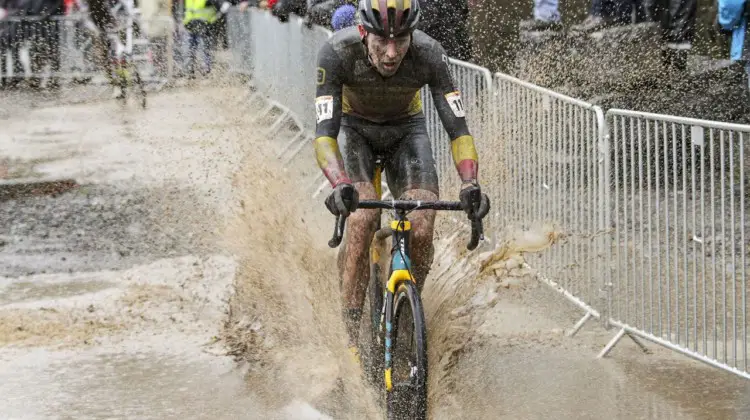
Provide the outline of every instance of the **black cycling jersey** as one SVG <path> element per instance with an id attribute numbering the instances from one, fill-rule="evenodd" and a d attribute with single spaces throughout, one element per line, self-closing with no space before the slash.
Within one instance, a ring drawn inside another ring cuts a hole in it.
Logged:
<path id="1" fill-rule="evenodd" d="M 364 44 L 356 27 L 350 27 L 337 32 L 322 48 L 319 55 L 316 107 L 318 111 L 317 137 L 337 137 L 339 131 L 341 112 L 374 122 L 380 123 L 397 120 L 415 115 L 423 111 L 419 90 L 425 85 L 429 85 L 439 115 L 451 139 L 470 134 L 464 116 L 463 104 L 453 82 L 448 66 L 446 54 L 439 43 L 419 30 L 414 31 L 410 48 L 395 75 L 387 78 L 382 77 L 370 64 Z"/>
<path id="2" fill-rule="evenodd" d="M 384 77 L 371 65 L 364 42 L 357 27 L 353 26 L 336 32 L 322 47 L 318 56 L 316 107 L 317 121 L 315 147 L 318 163 L 333 186 L 352 181 L 348 174 L 358 179 L 368 176 L 360 168 L 368 168 L 372 165 L 352 166 L 354 162 L 347 162 L 345 167 L 337 142 L 343 115 L 383 127 L 390 126 L 409 127 L 413 118 L 423 115 L 420 88 L 428 84 L 438 114 L 451 140 L 452 153 L 459 175 L 464 182 L 476 182 L 478 169 L 477 156 L 473 139 L 468 130 L 463 103 L 450 75 L 448 59 L 441 45 L 423 32 L 416 30 L 412 33 L 411 44 L 394 76 Z M 425 172 L 412 180 L 406 179 L 406 184 L 423 187 L 429 190 L 433 190 L 432 169 L 427 165 L 412 173 Z M 425 130 L 416 130 L 413 144 L 430 144 Z M 430 148 L 421 146 L 412 152 L 431 153 Z M 431 163 L 431 157 L 418 157 L 420 162 Z M 424 126 L 424 117 L 415 121 Z M 346 174 L 353 170 L 357 173 Z"/>

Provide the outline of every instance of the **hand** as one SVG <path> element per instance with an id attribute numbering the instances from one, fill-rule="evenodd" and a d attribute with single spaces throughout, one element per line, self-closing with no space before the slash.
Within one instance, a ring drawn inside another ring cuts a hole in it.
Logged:
<path id="1" fill-rule="evenodd" d="M 463 183 L 459 198 L 463 209 L 467 214 L 470 219 L 481 219 L 487 215 L 490 208 L 490 204 L 488 196 L 482 193 L 478 183 Z"/>
<path id="2" fill-rule="evenodd" d="M 220 9 L 220 13 L 222 14 L 226 14 L 231 7 L 232 6 L 230 2 L 225 2 L 227 1 L 223 2 Z"/>
<path id="3" fill-rule="evenodd" d="M 0 20 L 3 20 L 8 14 L 7 10 L 3 8 L 0 8 Z M 4 61 L 5 60 L 0 60 L 0 61 Z"/>
<path id="4" fill-rule="evenodd" d="M 243 1 L 239 3 L 238 6 L 239 11 L 244 12 L 248 9 L 249 5 L 249 2 L 247 1 Z"/>
<path id="5" fill-rule="evenodd" d="M 357 190 L 350 183 L 339 183 L 325 201 L 325 205 L 331 213 L 337 216 L 340 215 L 347 217 L 357 209 L 359 197 Z"/>

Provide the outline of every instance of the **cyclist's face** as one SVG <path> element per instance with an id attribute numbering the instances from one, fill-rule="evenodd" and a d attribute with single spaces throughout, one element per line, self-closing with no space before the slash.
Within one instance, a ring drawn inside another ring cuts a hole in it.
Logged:
<path id="1" fill-rule="evenodd" d="M 373 34 L 367 34 L 367 44 L 370 57 L 372 64 L 382 76 L 387 77 L 394 75 L 397 71 L 410 46 L 411 38 L 410 34 L 403 35 L 395 38 L 386 38 Z"/>

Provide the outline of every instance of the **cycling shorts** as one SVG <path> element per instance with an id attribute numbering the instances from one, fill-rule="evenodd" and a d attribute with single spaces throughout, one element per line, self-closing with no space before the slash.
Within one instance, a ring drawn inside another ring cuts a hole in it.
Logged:
<path id="1" fill-rule="evenodd" d="M 376 157 L 380 156 L 384 158 L 383 166 L 389 188 L 394 198 L 399 199 L 405 191 L 420 189 L 439 194 L 438 177 L 426 126 L 424 114 L 422 113 L 400 120 L 383 123 L 376 123 L 347 114 L 343 114 L 341 127 L 344 135 L 341 144 L 342 154 L 347 174 L 353 182 L 373 182 Z"/>

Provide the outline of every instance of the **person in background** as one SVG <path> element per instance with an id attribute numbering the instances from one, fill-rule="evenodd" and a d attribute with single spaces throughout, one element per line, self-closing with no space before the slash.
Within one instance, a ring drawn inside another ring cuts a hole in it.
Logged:
<path id="1" fill-rule="evenodd" d="M 60 33 L 58 21 L 53 18 L 64 15 L 64 5 L 63 0 L 39 0 L 28 2 L 27 15 L 43 18 L 39 21 L 29 23 L 26 30 L 31 42 L 30 50 L 32 78 L 28 81 L 31 88 L 38 88 L 41 84 L 41 74 L 45 65 L 49 63 L 52 74 L 47 84 L 47 89 L 55 89 L 59 88 L 58 74 L 60 70 Z"/>
<path id="2" fill-rule="evenodd" d="M 317 25 L 333 29 L 331 28 L 331 22 L 334 12 L 340 7 L 346 5 L 352 5 L 354 0 L 311 0 L 305 19 L 305 22 L 309 28 L 313 25 Z"/>
<path id="3" fill-rule="evenodd" d="M 718 11 L 716 23 L 720 32 L 730 38 L 730 60 L 744 67 L 746 73 L 750 79 L 750 65 L 748 59 L 749 54 L 746 45 L 747 30 L 748 26 L 749 5 L 746 0 L 718 0 Z"/>
<path id="4" fill-rule="evenodd" d="M 276 16 L 281 22 L 287 22 L 291 13 L 301 17 L 305 17 L 307 13 L 307 0 L 278 0 L 271 6 L 269 0 L 269 8 L 271 9 L 272 15 Z"/>
<path id="5" fill-rule="evenodd" d="M 331 19 L 331 26 L 334 32 L 338 31 L 347 27 L 355 25 L 356 19 L 356 7 L 350 4 L 347 4 L 340 6 L 335 10 Z"/>
<path id="6" fill-rule="evenodd" d="M 558 4 L 558 0 L 534 0 L 533 13 L 533 17 L 530 19 L 524 20 L 519 23 L 519 29 L 522 31 L 533 31 L 556 30 L 562 29 L 561 20 Z"/>
<path id="7" fill-rule="evenodd" d="M 216 21 L 221 14 L 225 14 L 231 6 L 231 2 L 219 0 L 185 0 L 185 15 L 183 21 L 185 28 L 189 35 L 188 70 L 188 78 L 195 78 L 195 70 L 199 46 L 202 41 L 203 45 L 204 67 L 202 71 L 203 76 L 209 74 L 211 70 L 213 58 L 214 38 L 215 34 L 211 25 Z"/>
<path id="8" fill-rule="evenodd" d="M 592 0 L 588 15 L 584 21 L 571 27 L 571 31 L 587 33 L 596 31 L 614 26 L 638 23 L 651 20 L 648 16 L 642 0 Z M 635 8 L 636 14 L 635 22 L 633 19 L 633 11 Z"/>
<path id="9" fill-rule="evenodd" d="M 17 23 L 8 21 L 8 18 L 13 16 L 19 13 L 22 6 L 18 0 L 0 0 L 0 86 L 7 87 L 13 87 L 17 86 L 23 76 L 25 71 L 20 60 L 19 48 L 22 41 Z M 6 64 L 6 56 L 8 51 L 11 53 L 10 58 L 12 65 L 13 77 L 6 73 L 7 69 Z"/>

